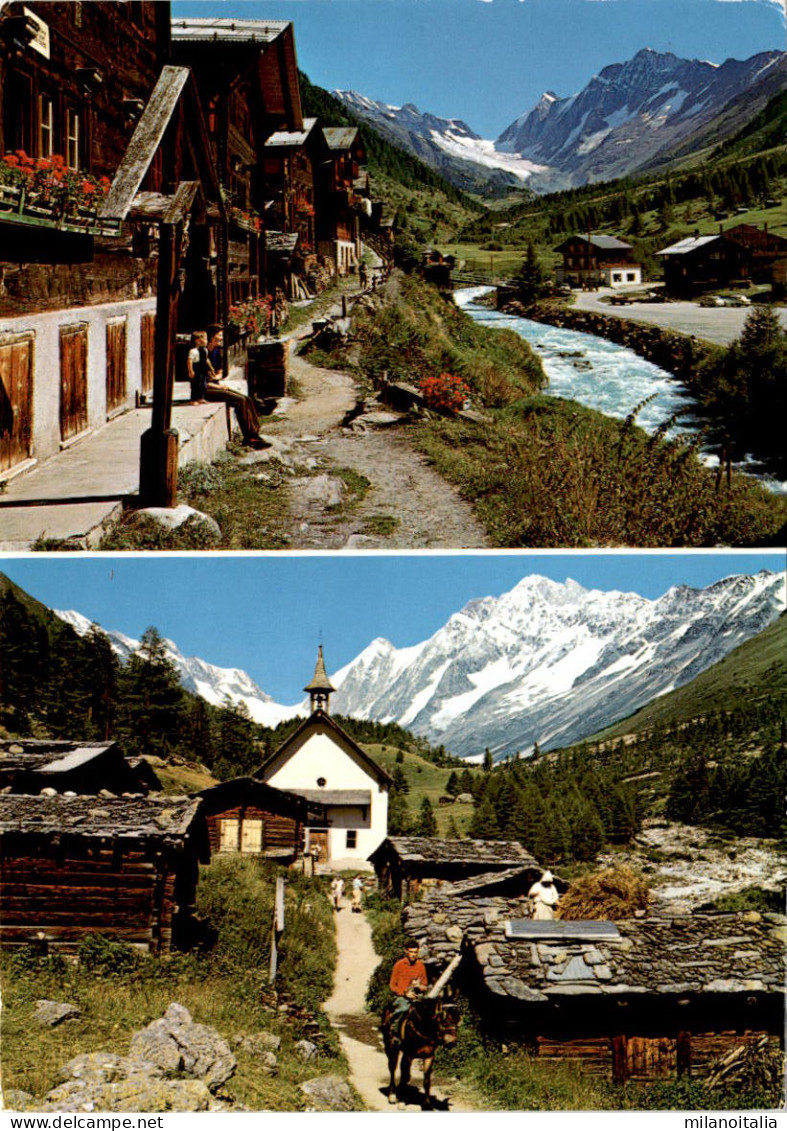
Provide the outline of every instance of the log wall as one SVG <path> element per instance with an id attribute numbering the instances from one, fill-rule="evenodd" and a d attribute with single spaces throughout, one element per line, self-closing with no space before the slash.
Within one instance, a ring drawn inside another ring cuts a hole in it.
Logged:
<path id="1" fill-rule="evenodd" d="M 302 839 L 302 828 L 295 818 L 276 813 L 271 810 L 251 805 L 236 805 L 208 815 L 207 822 L 211 854 L 220 852 L 220 821 L 224 819 L 235 819 L 241 822 L 245 819 L 263 820 L 262 850 L 277 849 L 290 850 L 296 856 L 300 848 Z"/>
<path id="2" fill-rule="evenodd" d="M 185 863 L 143 846 L 106 841 L 87 851 L 80 845 L 59 845 L 53 841 L 36 852 L 29 845 L 15 847 L 5 838 L 0 866 L 0 901 L 2 908 L 0 943 L 5 947 L 18 947 L 45 940 L 49 947 L 61 952 L 76 952 L 88 934 L 99 933 L 155 953 L 168 953 L 173 943 L 173 918 L 178 905 L 175 897 L 179 866 Z"/>

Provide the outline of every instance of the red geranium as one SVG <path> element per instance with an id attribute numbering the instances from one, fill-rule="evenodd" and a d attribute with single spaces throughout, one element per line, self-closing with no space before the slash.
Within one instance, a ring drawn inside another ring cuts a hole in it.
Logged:
<path id="1" fill-rule="evenodd" d="M 430 376 L 421 379 L 420 384 L 421 391 L 425 402 L 429 408 L 451 415 L 456 415 L 463 407 L 470 394 L 470 389 L 462 379 L 456 375 L 448 372 L 444 372 L 439 375 Z"/>

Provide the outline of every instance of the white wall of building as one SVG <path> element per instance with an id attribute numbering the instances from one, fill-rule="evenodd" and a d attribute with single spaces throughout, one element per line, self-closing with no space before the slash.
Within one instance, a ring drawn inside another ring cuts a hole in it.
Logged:
<path id="1" fill-rule="evenodd" d="M 30 333 L 34 334 L 33 426 L 32 457 L 40 460 L 48 458 L 61 450 L 60 416 L 60 328 L 79 324 L 86 325 L 88 336 L 87 381 L 88 430 L 95 430 L 107 421 L 106 381 L 106 325 L 111 320 L 121 318 L 126 320 L 126 386 L 125 407 L 134 407 L 136 393 L 141 391 L 141 318 L 143 313 L 155 312 L 156 298 L 151 298 L 60 310 L 0 319 L 0 336 Z"/>
<path id="2" fill-rule="evenodd" d="M 329 726 L 316 721 L 286 752 L 289 756 L 279 764 L 275 761 L 265 775 L 265 780 L 272 786 L 285 790 L 361 790 L 369 791 L 371 796 L 370 810 L 365 820 L 360 808 L 340 806 L 329 809 L 329 854 L 331 862 L 345 861 L 350 865 L 363 861 L 380 845 L 387 835 L 388 788 L 368 772 L 352 749 Z M 356 848 L 346 848 L 346 834 L 348 827 L 357 830 Z"/>

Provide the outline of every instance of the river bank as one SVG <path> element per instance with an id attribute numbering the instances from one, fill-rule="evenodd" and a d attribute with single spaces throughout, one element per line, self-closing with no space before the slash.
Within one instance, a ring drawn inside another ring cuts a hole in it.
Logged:
<path id="1" fill-rule="evenodd" d="M 541 324 L 607 341 L 630 351 L 679 381 L 685 393 L 682 406 L 679 397 L 673 397 L 676 411 L 684 416 L 686 427 L 669 427 L 667 434 L 673 436 L 686 431 L 702 432 L 703 461 L 711 468 L 724 462 L 762 483 L 765 488 L 777 494 L 787 494 L 780 453 L 768 447 L 752 454 L 752 442 L 739 434 L 742 417 L 728 411 L 719 399 L 718 381 L 708 375 L 714 373 L 725 353 L 723 347 L 685 334 L 611 315 L 576 309 L 552 300 L 539 300 L 531 304 L 525 304 L 498 290 L 496 310 L 502 315 Z M 609 412 L 607 407 L 579 395 L 577 399 L 604 412 Z M 638 422 L 648 429 L 648 421 L 638 417 Z M 660 423 L 666 420 L 669 412 L 661 415 Z M 611 415 L 624 415 L 613 410 Z"/>

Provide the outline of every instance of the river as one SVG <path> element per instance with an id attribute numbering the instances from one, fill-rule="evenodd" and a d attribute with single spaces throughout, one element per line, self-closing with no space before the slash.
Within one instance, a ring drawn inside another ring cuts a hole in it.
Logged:
<path id="1" fill-rule="evenodd" d="M 627 348 L 593 335 L 533 321 L 529 319 L 496 311 L 478 301 L 493 288 L 480 286 L 456 290 L 454 296 L 456 303 L 478 323 L 490 327 L 511 329 L 527 341 L 539 355 L 549 382 L 547 393 L 551 395 L 571 399 L 614 418 L 624 419 L 646 398 L 652 398 L 636 416 L 637 423 L 650 434 L 679 412 L 680 420 L 672 423 L 666 433 L 669 438 L 697 430 L 699 423 L 694 415 L 695 403 L 677 378 Z M 746 472 L 774 492 L 787 494 L 787 483 L 777 481 L 752 460 L 747 460 L 737 468 Z M 700 452 L 702 461 L 709 467 L 718 466 L 718 457 L 710 451 Z"/>

